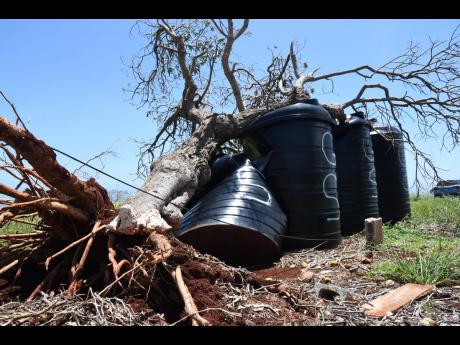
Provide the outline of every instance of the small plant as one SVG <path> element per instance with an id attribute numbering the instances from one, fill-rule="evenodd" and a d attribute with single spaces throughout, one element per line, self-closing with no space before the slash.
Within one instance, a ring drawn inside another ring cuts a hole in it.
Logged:
<path id="1" fill-rule="evenodd" d="M 370 273 L 371 278 L 378 276 L 404 283 L 432 284 L 436 285 L 443 284 L 455 283 L 460 281 L 460 251 L 451 247 L 445 247 L 439 244 L 439 246 L 425 253 L 419 253 L 414 257 L 397 257 L 389 261 L 383 262 L 374 267 Z"/>

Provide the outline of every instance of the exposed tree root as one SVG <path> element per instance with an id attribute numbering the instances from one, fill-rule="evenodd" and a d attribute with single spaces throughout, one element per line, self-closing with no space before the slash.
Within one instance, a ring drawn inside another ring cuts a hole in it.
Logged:
<path id="1" fill-rule="evenodd" d="M 19 262 L 19 260 L 15 259 L 17 260 L 15 260 L 9 264 L 4 267 L 0 269 L 0 274 L 2 274 L 6 272 L 17 265 Z"/>
<path id="2" fill-rule="evenodd" d="M 197 308 L 193 299 L 187 286 L 183 280 L 181 271 L 180 266 L 177 266 L 175 271 L 171 273 L 175 281 L 183 299 L 185 308 L 185 312 L 192 318 L 192 325 L 195 326 L 199 325 L 204 326 L 211 325 L 207 320 L 200 316 Z"/>
<path id="3" fill-rule="evenodd" d="M 74 247 L 88 239 L 93 239 L 96 233 L 100 231 L 105 229 L 105 225 L 103 226 L 99 226 L 100 222 L 101 221 L 97 221 L 95 226 L 92 231 L 92 232 L 81 238 L 73 242 L 69 245 L 63 249 L 47 258 L 45 264 L 46 269 L 48 269 L 50 262 L 55 258 L 65 253 Z M 92 241 L 89 243 L 91 243 L 89 247 L 91 247 Z"/>
<path id="4" fill-rule="evenodd" d="M 108 258 L 112 265 L 112 268 L 115 279 L 115 281 L 117 281 L 121 287 L 123 287 L 119 281 L 119 275 L 123 266 L 127 265 L 131 265 L 129 261 L 125 259 L 122 260 L 118 262 L 116 259 L 117 253 L 115 249 L 114 250 L 115 236 L 114 234 L 109 234 L 108 241 Z"/>
<path id="5" fill-rule="evenodd" d="M 171 256 L 172 252 L 172 247 L 167 237 L 161 234 L 156 233 L 152 233 L 148 238 L 148 242 L 150 242 L 154 244 L 160 253 L 156 254 L 152 254 L 151 257 L 153 263 L 157 263 L 165 261 Z"/>
<path id="6" fill-rule="evenodd" d="M 50 286 L 53 280 L 57 274 L 60 268 L 61 268 L 62 262 L 58 264 L 46 275 L 46 276 L 41 283 L 37 285 L 37 286 L 29 296 L 27 299 L 29 301 L 34 300 L 42 290 L 45 286 Z"/>

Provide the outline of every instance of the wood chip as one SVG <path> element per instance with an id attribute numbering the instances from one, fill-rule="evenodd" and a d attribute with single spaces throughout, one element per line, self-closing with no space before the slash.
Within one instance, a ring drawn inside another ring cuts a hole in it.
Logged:
<path id="1" fill-rule="evenodd" d="M 363 305 L 364 308 L 369 309 L 364 313 L 369 316 L 380 317 L 386 316 L 388 312 L 393 312 L 397 310 L 431 291 L 435 287 L 432 285 L 406 284 L 386 294 L 378 297 L 367 304 Z"/>

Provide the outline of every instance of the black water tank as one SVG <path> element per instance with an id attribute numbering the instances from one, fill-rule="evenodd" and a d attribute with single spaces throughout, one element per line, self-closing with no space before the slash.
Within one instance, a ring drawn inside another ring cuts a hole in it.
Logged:
<path id="1" fill-rule="evenodd" d="M 217 157 L 210 163 L 211 175 L 211 180 L 206 187 L 209 190 L 213 188 L 219 184 L 223 179 L 236 170 L 246 161 L 248 157 L 243 153 L 238 154 L 222 154 Z"/>
<path id="2" fill-rule="evenodd" d="M 207 193 L 218 185 L 222 180 L 241 166 L 245 161 L 248 157 L 244 153 L 236 154 L 225 154 L 219 151 L 215 156 L 209 163 L 211 174 L 210 181 L 203 187 L 197 188 L 191 200 L 187 203 L 186 208 L 188 209 L 192 207 Z"/>
<path id="3" fill-rule="evenodd" d="M 281 249 L 282 237 L 286 230 L 286 216 L 271 193 L 262 174 L 247 160 L 243 165 L 228 176 L 215 188 L 198 201 L 192 209 L 185 214 L 181 228 L 174 233 L 179 239 L 192 245 L 202 252 L 211 254 L 231 264 L 252 265 L 270 262 L 278 257 Z"/>
<path id="4" fill-rule="evenodd" d="M 410 201 L 406 165 L 404 147 L 401 132 L 396 128 L 389 126 L 375 124 L 371 133 L 373 147 L 376 172 L 376 177 L 378 189 L 378 195 L 379 209 L 383 222 L 393 224 L 410 216 Z"/>
<path id="5" fill-rule="evenodd" d="M 335 159 L 333 151 L 333 141 L 331 130 L 335 122 L 327 111 L 321 107 L 316 99 L 312 99 L 305 102 L 298 103 L 275 110 L 264 115 L 253 122 L 248 128 L 244 139 L 245 147 L 251 158 L 271 153 L 271 157 L 264 171 L 268 184 L 287 216 L 288 222 L 287 236 L 283 243 L 285 249 L 295 249 L 316 247 L 329 248 L 337 246 L 341 242 L 339 205 L 337 194 L 335 167 Z"/>
<path id="6" fill-rule="evenodd" d="M 375 175 L 374 156 L 370 132 L 371 128 L 368 121 L 364 119 L 364 115 L 361 111 L 352 115 L 347 120 L 340 123 L 333 131 L 334 139 L 334 147 L 337 163 L 336 168 L 341 220 L 341 229 L 342 235 L 351 235 L 360 232 L 364 227 L 364 219 L 379 216 L 377 185 Z"/>

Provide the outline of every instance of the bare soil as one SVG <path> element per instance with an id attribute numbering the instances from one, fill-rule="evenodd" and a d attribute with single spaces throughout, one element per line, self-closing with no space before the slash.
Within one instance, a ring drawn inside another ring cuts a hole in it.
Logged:
<path id="1" fill-rule="evenodd" d="M 363 304 L 400 286 L 397 282 L 367 279 L 367 273 L 372 266 L 386 257 L 385 253 L 367 248 L 363 236 L 357 235 L 345 239 L 338 248 L 326 250 L 304 250 L 284 254 L 273 267 L 251 271 L 230 266 L 214 257 L 199 253 L 191 247 L 175 239 L 171 239 L 173 254 L 162 267 L 164 276 L 179 265 L 186 283 L 201 315 L 213 325 L 418 325 L 427 324 L 427 320 L 436 325 L 460 325 L 460 286 L 439 287 L 420 299 L 383 318 L 366 317 Z M 137 318 L 137 323 L 154 325 L 165 324 L 190 325 L 190 319 L 185 315 L 182 302 L 174 284 L 166 279 L 161 286 L 163 294 L 169 297 L 168 303 L 161 299 L 149 298 L 134 289 L 125 291 L 119 296 Z M 5 317 L 18 313 L 18 306 L 11 306 L 13 292 L 2 286 L 0 292 L 0 311 Z M 42 315 L 24 319 L 17 324 L 53 324 L 52 308 Z M 318 284 L 331 287 L 341 293 L 322 294 L 318 292 Z M 158 296 L 159 292 L 152 292 L 149 296 Z M 27 303 L 22 303 L 20 308 L 26 308 Z M 71 325 L 77 322 L 74 315 Z M 39 298 L 32 303 L 42 303 Z M 89 321 L 81 319 L 82 325 Z M 120 323 L 126 320 L 120 316 Z M 68 301 L 69 309 L 73 302 Z M 48 301 L 54 300 L 48 295 Z"/>

